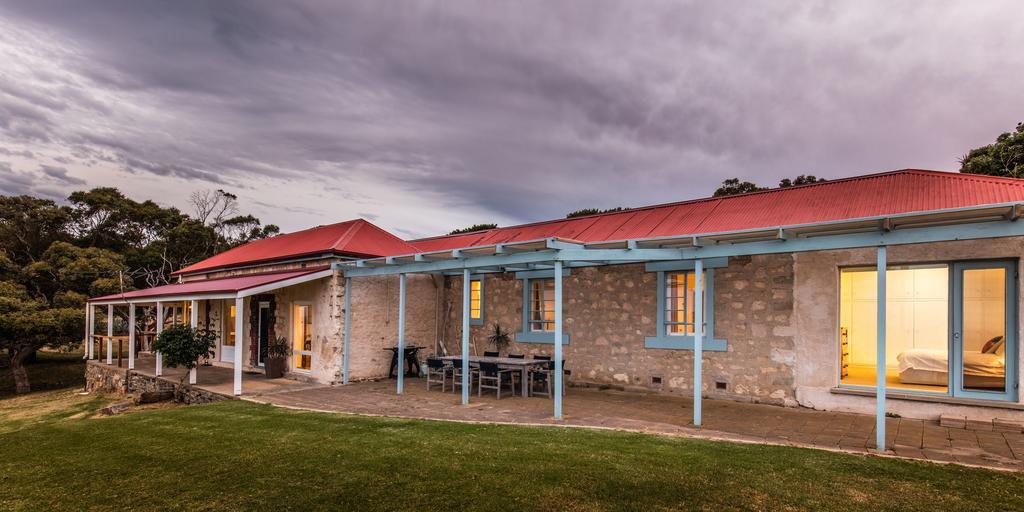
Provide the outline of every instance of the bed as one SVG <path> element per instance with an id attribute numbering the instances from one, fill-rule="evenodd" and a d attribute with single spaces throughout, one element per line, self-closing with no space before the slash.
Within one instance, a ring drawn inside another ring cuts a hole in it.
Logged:
<path id="1" fill-rule="evenodd" d="M 909 349 L 898 354 L 897 359 L 899 366 L 899 382 L 906 384 L 911 384 L 945 386 L 949 385 L 948 374 L 948 351 L 941 349 Z M 976 351 L 965 351 L 963 363 L 964 387 L 975 388 L 1003 389 L 1005 385 L 1005 357 L 1001 354 Z"/>

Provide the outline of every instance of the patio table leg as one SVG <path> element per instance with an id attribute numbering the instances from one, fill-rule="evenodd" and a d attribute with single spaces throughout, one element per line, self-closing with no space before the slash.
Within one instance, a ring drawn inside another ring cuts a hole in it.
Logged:
<path id="1" fill-rule="evenodd" d="M 528 385 L 528 367 L 524 365 L 522 368 L 521 382 L 522 392 L 521 397 L 527 397 L 529 388 Z"/>

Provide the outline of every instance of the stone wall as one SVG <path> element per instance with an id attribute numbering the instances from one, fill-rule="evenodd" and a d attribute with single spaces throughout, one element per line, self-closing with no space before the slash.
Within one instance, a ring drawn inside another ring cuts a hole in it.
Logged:
<path id="1" fill-rule="evenodd" d="M 145 375 L 137 372 L 95 361 L 87 361 L 85 372 L 86 381 L 85 386 L 86 391 L 116 394 L 120 395 L 137 394 L 153 391 L 174 391 L 180 387 L 181 402 L 190 405 L 208 403 L 232 399 L 226 396 L 188 385 L 182 385 L 167 379 Z"/>
<path id="2" fill-rule="evenodd" d="M 352 278 L 352 283 L 350 368 L 351 378 L 356 380 L 386 377 L 392 352 L 384 350 L 397 344 L 397 328 L 399 285 L 398 276 Z M 424 275 L 408 275 L 406 279 L 405 344 L 411 346 L 416 345 L 426 347 L 425 353 L 432 353 L 438 336 L 438 321 L 442 279 Z M 344 317 L 340 316 L 337 322 L 339 330 L 343 329 Z M 339 301 L 344 304 L 344 288 L 341 284 Z M 339 308 L 339 315 L 343 315 L 343 309 Z"/>
<path id="3" fill-rule="evenodd" d="M 644 337 L 656 335 L 657 273 L 645 272 L 642 264 L 599 267 L 574 268 L 565 280 L 564 329 L 571 339 L 564 352 L 571 385 L 605 385 L 623 388 L 685 394 L 692 392 L 693 366 L 692 350 L 645 349 Z M 793 256 L 788 254 L 730 258 L 726 268 L 715 269 L 715 337 L 727 339 L 727 352 L 705 352 L 704 394 L 738 400 L 795 405 L 793 330 L 791 324 L 793 305 Z M 484 277 L 484 325 L 471 327 L 472 354 L 489 350 L 486 339 L 495 321 L 511 332 L 522 330 L 522 281 L 509 273 Z M 451 277 L 446 280 L 444 309 L 451 305 L 444 341 L 449 353 L 458 354 L 461 340 L 461 277 Z M 551 354 L 552 344 L 512 342 L 510 353 Z"/>

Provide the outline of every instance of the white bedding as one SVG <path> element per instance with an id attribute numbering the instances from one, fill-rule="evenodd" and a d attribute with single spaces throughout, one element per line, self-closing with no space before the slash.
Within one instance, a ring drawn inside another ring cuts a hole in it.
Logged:
<path id="1" fill-rule="evenodd" d="M 897 357 L 900 373 L 909 370 L 941 372 L 947 372 L 948 368 L 947 350 L 925 349 L 910 349 L 900 353 Z M 1005 357 L 998 354 L 990 354 L 972 351 L 966 351 L 963 357 L 964 375 L 970 376 L 1003 378 L 1005 374 Z"/>

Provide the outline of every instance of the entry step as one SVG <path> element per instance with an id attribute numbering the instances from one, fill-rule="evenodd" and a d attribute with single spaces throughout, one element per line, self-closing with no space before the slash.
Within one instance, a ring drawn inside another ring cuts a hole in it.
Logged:
<path id="1" fill-rule="evenodd" d="M 1018 420 L 995 418 L 991 420 L 986 420 L 972 419 L 962 415 L 944 414 L 940 416 L 940 426 L 948 428 L 955 428 L 982 431 L 1024 432 L 1024 421 Z"/>

